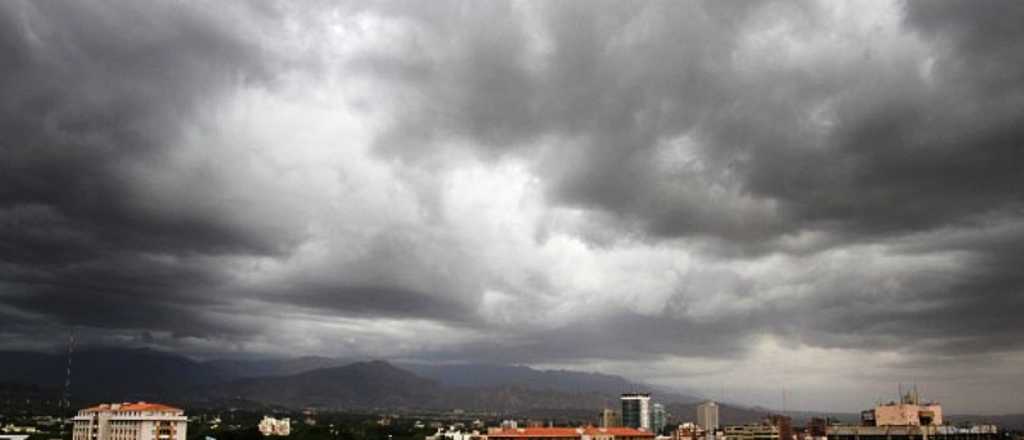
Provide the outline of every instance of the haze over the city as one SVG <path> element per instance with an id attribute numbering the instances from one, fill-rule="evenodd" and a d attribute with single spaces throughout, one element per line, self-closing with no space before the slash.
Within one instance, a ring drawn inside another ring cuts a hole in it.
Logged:
<path id="1" fill-rule="evenodd" d="M 808 2 L 450 1 L 252 2 L 24 1 L 0 3 L 0 350 L 61 351 L 73 330 L 82 347 L 148 347 L 201 359 L 318 356 L 430 363 L 495 363 L 602 372 L 732 402 L 778 408 L 800 409 L 855 411 L 896 398 L 897 383 L 913 383 L 952 413 L 1024 413 L 1024 3 L 1012 1 Z"/>

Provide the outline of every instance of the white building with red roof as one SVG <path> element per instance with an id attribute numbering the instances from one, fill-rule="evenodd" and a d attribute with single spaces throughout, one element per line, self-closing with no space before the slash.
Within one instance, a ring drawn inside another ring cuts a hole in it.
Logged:
<path id="1" fill-rule="evenodd" d="M 80 410 L 72 420 L 74 424 L 72 440 L 186 440 L 187 419 L 182 409 L 156 403 L 145 402 L 102 404 Z"/>

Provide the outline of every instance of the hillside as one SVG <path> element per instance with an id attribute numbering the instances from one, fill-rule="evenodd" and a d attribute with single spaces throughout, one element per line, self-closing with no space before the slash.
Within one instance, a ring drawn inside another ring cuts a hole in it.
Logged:
<path id="1" fill-rule="evenodd" d="M 97 400 L 122 400 L 179 398 L 187 389 L 222 382 L 228 378 L 219 371 L 179 355 L 147 349 L 124 350 L 100 349 L 75 353 L 73 363 L 71 393 L 74 398 Z M 0 382 L 57 387 L 62 387 L 66 376 L 66 356 L 62 355 L 21 352 L 2 352 L 0 356 L 3 360 L 4 368 L 0 368 Z"/>
<path id="2" fill-rule="evenodd" d="M 73 401 L 84 404 L 100 401 L 155 400 L 203 405 L 220 405 L 230 401 L 232 406 L 257 407 L 268 405 L 297 408 L 311 406 L 340 409 L 403 408 L 483 410 L 511 414 L 594 414 L 603 407 L 617 408 L 619 392 L 640 389 L 652 391 L 655 400 L 666 404 L 672 422 L 688 421 L 694 418 L 699 397 L 669 392 L 631 382 L 621 376 L 561 370 L 540 370 L 528 367 L 481 364 L 447 365 L 402 364 L 397 366 L 381 361 L 348 363 L 336 358 L 316 357 L 271 360 L 198 362 L 176 354 L 146 349 L 96 349 L 77 352 L 74 357 L 71 396 Z M 62 393 L 66 361 L 65 355 L 11 351 L 0 353 L 0 383 L 5 384 L 0 392 L 8 400 L 21 399 L 51 406 Z M 770 410 L 721 403 L 721 423 L 726 424 L 754 422 L 769 414 Z M 994 423 L 1006 428 L 1024 428 L 1024 416 L 1016 414 L 990 416 L 948 415 L 948 420 Z M 811 417 L 833 416 L 847 422 L 856 422 L 858 415 L 821 412 L 791 411 L 795 424 L 802 424 Z"/>
<path id="3" fill-rule="evenodd" d="M 318 369 L 344 366 L 354 362 L 350 360 L 316 356 L 304 356 L 295 358 L 267 359 L 240 360 L 230 359 L 220 359 L 208 361 L 202 364 L 213 368 L 232 379 L 272 376 L 281 376 L 292 375 Z"/>
<path id="4" fill-rule="evenodd" d="M 719 402 L 719 421 L 721 425 L 752 423 L 757 422 L 769 415 L 768 411 L 760 409 L 751 408 Z M 667 405 L 666 409 L 670 416 L 668 420 L 678 423 L 696 420 L 696 414 L 698 403 L 687 403 L 683 404 L 671 404 Z"/>
<path id="5" fill-rule="evenodd" d="M 217 399 L 242 398 L 259 402 L 282 405 L 297 408 L 310 406 L 337 409 L 422 407 L 442 393 L 441 386 L 434 381 L 420 377 L 382 361 L 356 363 L 345 366 L 313 370 L 294 375 L 251 378 L 242 379 L 211 387 L 203 393 L 209 398 Z"/>
<path id="6" fill-rule="evenodd" d="M 671 403 L 694 403 L 703 400 L 698 396 L 674 392 L 654 386 L 632 382 L 620 376 L 597 373 L 580 372 L 568 370 L 540 370 L 525 366 L 517 366 L 486 364 L 456 364 L 448 365 L 400 364 L 399 366 L 421 376 L 435 380 L 445 386 L 457 388 L 490 388 L 501 389 L 507 392 L 518 389 L 526 389 L 538 391 L 554 391 L 561 394 L 580 395 L 588 402 L 599 401 L 617 401 L 619 394 L 626 391 L 639 390 L 652 392 L 656 401 Z"/>

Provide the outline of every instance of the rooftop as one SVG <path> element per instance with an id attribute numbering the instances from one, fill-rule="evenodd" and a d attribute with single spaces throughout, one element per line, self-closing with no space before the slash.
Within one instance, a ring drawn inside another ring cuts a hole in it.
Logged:
<path id="1" fill-rule="evenodd" d="M 103 404 L 95 405 L 95 406 L 83 409 L 83 411 L 109 411 L 118 412 L 141 411 L 162 411 L 166 412 L 183 411 L 182 409 L 158 403 L 140 401 L 138 402 L 130 402 Z"/>
<path id="2" fill-rule="evenodd" d="M 612 435 L 618 437 L 654 437 L 653 433 L 626 427 L 599 428 L 595 427 L 578 428 L 566 427 L 530 427 L 528 428 L 508 428 L 495 432 L 489 434 L 490 437 L 505 437 L 522 438 L 545 437 L 555 438 L 574 437 L 579 437 L 584 434 L 592 436 L 599 435 Z"/>

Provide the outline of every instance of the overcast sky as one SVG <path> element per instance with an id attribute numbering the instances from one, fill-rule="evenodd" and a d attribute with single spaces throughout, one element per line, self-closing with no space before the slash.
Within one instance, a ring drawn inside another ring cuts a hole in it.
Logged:
<path id="1" fill-rule="evenodd" d="M 430 1 L 426 2 L 260 2 L 0 1 L 0 348 L 46 350 L 61 345 L 74 326 L 85 344 L 156 347 L 197 357 L 311 354 L 428 361 L 501 362 L 624 374 L 634 379 L 699 390 L 714 398 L 779 407 L 784 386 L 789 408 L 857 410 L 894 397 L 897 383 L 918 382 L 924 397 L 941 400 L 949 412 L 1024 412 L 1024 1 L 823 2 Z"/>

